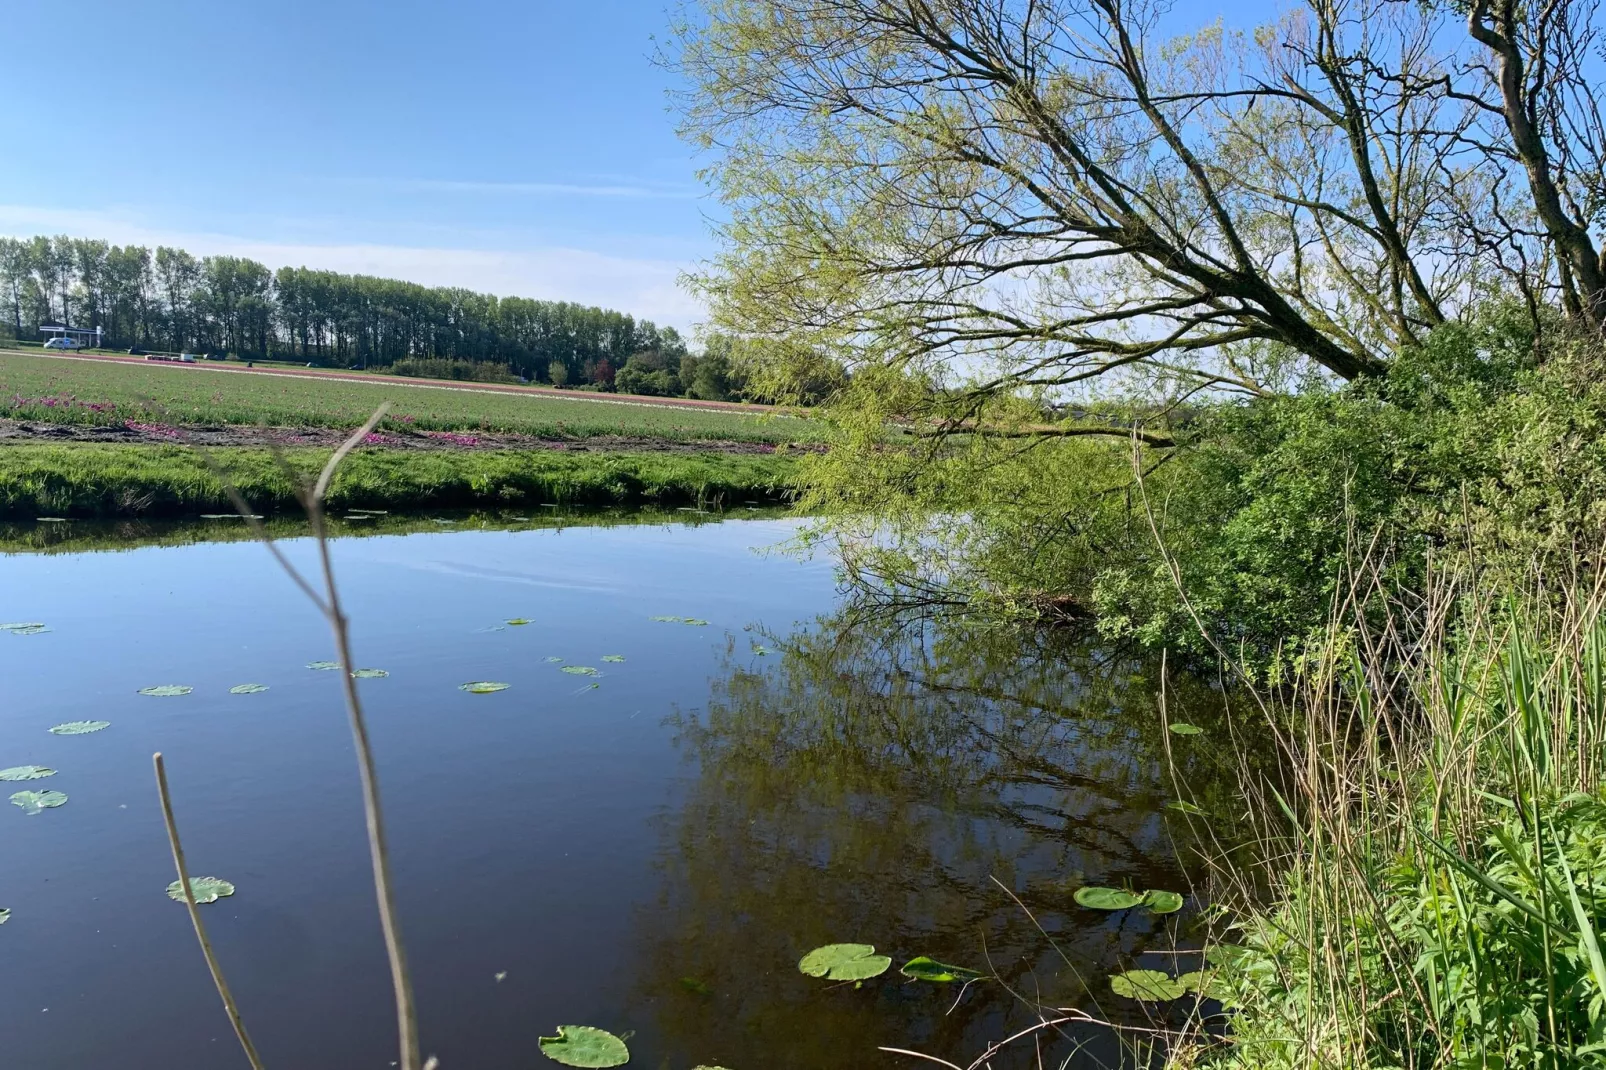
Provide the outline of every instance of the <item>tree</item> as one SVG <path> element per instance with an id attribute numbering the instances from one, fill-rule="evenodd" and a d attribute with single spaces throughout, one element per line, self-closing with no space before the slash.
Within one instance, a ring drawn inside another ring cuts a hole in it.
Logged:
<path id="1" fill-rule="evenodd" d="M 563 361 L 553 360 L 548 367 L 548 378 L 552 386 L 560 389 L 567 385 L 569 378 L 568 366 Z"/>
<path id="2" fill-rule="evenodd" d="M 1094 382 L 1155 387 L 1174 400 L 1204 389 L 1263 394 L 1279 390 L 1291 365 L 1343 380 L 1382 374 L 1398 352 L 1508 284 L 1526 296 L 1537 324 L 1550 304 L 1597 332 L 1605 324 L 1600 258 L 1589 228 L 1602 224 L 1602 123 L 1588 76 L 1593 4 L 1476 0 L 1468 6 L 1314 0 L 1250 35 L 1213 28 L 1163 40 L 1158 0 L 706 0 L 701 18 L 682 27 L 675 62 L 687 79 L 685 134 L 716 154 L 713 177 L 728 211 L 725 249 L 699 281 L 721 326 L 831 351 L 925 387 L 906 391 L 893 415 L 936 417 L 944 426 L 973 428 L 1030 392 L 1060 393 Z"/>

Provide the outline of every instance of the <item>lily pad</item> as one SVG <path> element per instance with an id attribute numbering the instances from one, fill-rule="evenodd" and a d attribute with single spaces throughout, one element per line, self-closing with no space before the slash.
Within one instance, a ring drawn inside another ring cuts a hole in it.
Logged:
<path id="1" fill-rule="evenodd" d="M 904 965 L 900 971 L 904 976 L 917 980 L 941 983 L 973 981 L 982 976 L 979 972 L 962 967 L 943 964 L 927 956 L 918 956 Z"/>
<path id="2" fill-rule="evenodd" d="M 313 670 L 322 671 L 336 670 L 340 667 L 339 663 L 331 661 L 315 661 L 307 663 L 306 668 Z"/>
<path id="3" fill-rule="evenodd" d="M 798 968 L 805 975 L 840 981 L 860 981 L 878 976 L 890 968 L 892 961 L 889 956 L 875 954 L 874 945 L 851 943 L 824 945 L 808 953 L 799 961 Z"/>
<path id="4" fill-rule="evenodd" d="M 601 655 L 601 661 L 609 663 L 623 663 L 627 660 L 624 656 L 615 654 Z"/>
<path id="5" fill-rule="evenodd" d="M 565 660 L 559 656 L 548 656 L 543 659 L 546 663 L 556 664 Z"/>
<path id="6" fill-rule="evenodd" d="M 575 675 L 594 676 L 599 675 L 599 670 L 594 667 L 577 665 L 567 665 L 560 668 L 562 672 Z"/>
<path id="7" fill-rule="evenodd" d="M 190 888 L 197 904 L 211 903 L 222 897 L 231 896 L 235 893 L 235 887 L 231 882 L 214 877 L 190 877 Z M 172 899 L 181 903 L 185 902 L 184 892 L 179 881 L 175 880 L 167 886 L 167 895 Z"/>
<path id="8" fill-rule="evenodd" d="M 1143 969 L 1137 969 L 1110 977 L 1111 987 L 1115 994 L 1127 998 L 1153 1002 L 1175 1000 L 1186 994 L 1187 990 L 1183 984 L 1160 971 Z"/>
<path id="9" fill-rule="evenodd" d="M 1166 804 L 1166 808 L 1186 815 L 1204 816 L 1208 813 L 1204 808 L 1185 800 L 1174 800 Z"/>
<path id="10" fill-rule="evenodd" d="M 1192 971 L 1179 976 L 1175 981 L 1187 991 L 1203 998 L 1210 998 L 1224 1001 L 1229 993 L 1220 982 L 1219 975 L 1212 971 Z"/>
<path id="11" fill-rule="evenodd" d="M 36 522 L 45 523 L 67 523 L 69 519 L 58 517 L 36 517 Z"/>
<path id="12" fill-rule="evenodd" d="M 538 1042 L 540 1049 L 548 1058 L 567 1066 L 581 1068 L 604 1068 L 622 1066 L 629 1061 L 629 1050 L 622 1039 L 607 1031 L 587 1026 L 564 1025 L 557 1027 L 558 1036 L 552 1037 L 539 1037 Z"/>
<path id="13" fill-rule="evenodd" d="M 1128 909 L 1139 905 L 1142 901 L 1141 897 L 1131 892 L 1119 889 L 1089 886 L 1078 889 L 1074 894 L 1073 898 L 1078 905 L 1091 909 L 1113 911 Z"/>
<path id="14" fill-rule="evenodd" d="M 56 775 L 57 770 L 47 767 L 32 765 L 0 769 L 0 781 L 24 781 L 38 779 Z"/>
<path id="15" fill-rule="evenodd" d="M 653 622 L 676 623 L 695 626 L 706 626 L 708 621 L 697 618 L 669 615 L 658 615 L 650 618 Z"/>
<path id="16" fill-rule="evenodd" d="M 459 685 L 459 689 L 474 694 L 486 694 L 493 693 L 508 689 L 510 685 L 502 682 L 476 681 Z"/>
<path id="17" fill-rule="evenodd" d="M 1173 722 L 1168 727 L 1169 731 L 1175 735 L 1186 736 L 1199 735 L 1203 733 L 1203 729 L 1195 725 L 1183 722 Z"/>
<path id="18" fill-rule="evenodd" d="M 42 813 L 44 809 L 59 807 L 68 800 L 68 795 L 58 791 L 48 790 L 43 792 L 27 791 L 19 791 L 10 796 L 11 803 L 21 808 L 25 815 L 32 816 Z"/>
<path id="19" fill-rule="evenodd" d="M 53 734 L 62 735 L 76 735 L 87 734 L 100 731 L 110 726 L 111 722 L 102 720 L 89 720 L 83 721 L 68 722 L 51 727 L 48 731 Z"/>
<path id="20" fill-rule="evenodd" d="M 238 695 L 262 693 L 269 690 L 268 685 L 252 683 L 247 683 L 233 686 L 229 689 L 229 693 Z"/>
<path id="21" fill-rule="evenodd" d="M 28 635 L 39 634 L 50 630 L 45 624 L 38 622 L 14 622 L 10 623 L 0 624 L 0 630 L 18 635 Z"/>
<path id="22" fill-rule="evenodd" d="M 532 623 L 531 619 L 525 618 L 512 618 L 505 621 L 506 624 L 512 626 L 523 626 Z"/>
<path id="23" fill-rule="evenodd" d="M 381 678 L 389 677 L 388 671 L 376 668 L 360 668 L 351 673 L 351 677 L 360 679 Z"/>
<path id="24" fill-rule="evenodd" d="M 164 684 L 140 689 L 136 692 L 142 695 L 161 697 L 172 697 L 186 695 L 193 691 L 192 687 L 185 685 Z"/>
<path id="25" fill-rule="evenodd" d="M 10 908 L 0 908 L 0 925 L 2 925 L 9 921 L 11 914 Z"/>
<path id="26" fill-rule="evenodd" d="M 1184 904 L 1184 895 L 1175 892 L 1162 890 L 1149 890 L 1144 893 L 1142 905 L 1155 914 L 1167 914 L 1174 913 L 1180 910 Z"/>

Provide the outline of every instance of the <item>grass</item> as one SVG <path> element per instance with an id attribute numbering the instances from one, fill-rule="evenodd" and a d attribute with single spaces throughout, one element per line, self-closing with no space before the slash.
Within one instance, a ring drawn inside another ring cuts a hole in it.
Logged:
<path id="1" fill-rule="evenodd" d="M 1217 949 L 1212 989 L 1226 1008 L 1227 1042 L 1195 1032 L 1172 1051 L 1173 1070 L 1201 1066 L 1286 1070 L 1326 1067 L 1424 1070 L 1587 1067 L 1606 1063 L 1606 820 L 1601 773 L 1606 746 L 1606 577 L 1557 590 L 1536 573 L 1530 590 L 1515 591 L 1441 578 L 1420 602 L 1392 606 L 1385 623 L 1350 612 L 1286 690 L 1262 698 L 1253 717 L 1274 731 L 1282 759 L 1280 782 L 1245 776 L 1245 802 L 1259 829 L 1260 868 L 1220 864 L 1214 877 L 1230 940 Z M 1364 575 L 1354 589 L 1378 590 Z"/>
<path id="2" fill-rule="evenodd" d="M 284 376 L 210 370 L 203 366 L 154 365 L 75 360 L 22 352 L 0 352 L 0 415 L 65 423 L 120 425 L 126 420 L 180 424 L 357 427 L 385 399 L 394 404 L 384 426 L 436 430 L 484 430 L 570 438 L 617 436 L 687 441 L 797 442 L 819 440 L 822 430 L 806 419 L 638 403 L 572 399 L 538 394 L 510 394 L 421 385 L 397 378 L 378 379 L 373 383 L 335 380 L 317 376 Z"/>
<path id="3" fill-rule="evenodd" d="M 579 506 L 696 504 L 714 507 L 790 499 L 795 461 L 785 455 L 532 451 L 409 451 L 359 450 L 345 463 L 329 494 L 330 509 L 391 509 L 532 508 L 546 504 Z M 222 481 L 195 449 L 161 445 L 28 445 L 0 446 L 0 518 L 73 517 L 81 518 L 164 517 L 233 512 Z M 258 512 L 272 513 L 298 510 L 291 483 L 267 449 L 235 446 L 209 452 Z M 291 449 L 284 454 L 296 469 L 314 474 L 328 457 L 326 449 Z"/>

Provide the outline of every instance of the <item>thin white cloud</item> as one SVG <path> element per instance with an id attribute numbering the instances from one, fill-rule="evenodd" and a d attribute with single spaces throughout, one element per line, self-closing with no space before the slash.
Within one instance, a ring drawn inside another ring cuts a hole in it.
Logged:
<path id="1" fill-rule="evenodd" d="M 183 248 L 197 255 L 231 255 L 251 258 L 272 267 L 295 266 L 402 279 L 430 286 L 453 286 L 502 295 L 566 301 L 612 308 L 685 331 L 703 318 L 704 307 L 678 285 L 678 275 L 691 265 L 684 261 L 620 256 L 584 249 L 555 246 L 509 250 L 418 246 L 355 242 L 323 243 L 266 240 L 235 235 L 172 230 L 133 221 L 128 214 L 0 205 L 0 235 L 60 234 L 105 239 L 115 244 L 164 245 Z"/>

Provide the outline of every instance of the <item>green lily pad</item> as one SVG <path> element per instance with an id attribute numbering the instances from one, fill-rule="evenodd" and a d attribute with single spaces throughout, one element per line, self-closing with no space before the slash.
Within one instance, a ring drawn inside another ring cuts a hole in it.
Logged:
<path id="1" fill-rule="evenodd" d="M 548 1058 L 567 1066 L 581 1068 L 604 1068 L 622 1066 L 630 1060 L 629 1051 L 624 1041 L 611 1033 L 594 1027 L 566 1025 L 557 1027 L 558 1036 L 552 1037 L 541 1036 L 538 1041 L 540 1049 Z"/>
<path id="2" fill-rule="evenodd" d="M 925 956 L 918 956 L 904 965 L 900 971 L 904 976 L 917 980 L 941 983 L 973 981 L 981 977 L 981 973 L 965 968 L 944 964 Z"/>
<path id="3" fill-rule="evenodd" d="M 708 621 L 697 618 L 668 615 L 652 616 L 650 619 L 656 622 L 673 623 L 677 623 L 695 626 L 706 626 Z"/>
<path id="4" fill-rule="evenodd" d="M 1207 815 L 1207 811 L 1195 804 L 1184 800 L 1174 800 L 1166 804 L 1166 808 L 1186 815 L 1201 816 Z"/>
<path id="5" fill-rule="evenodd" d="M 505 621 L 506 624 L 512 626 L 522 626 L 530 624 L 531 620 L 527 618 L 512 618 Z"/>
<path id="6" fill-rule="evenodd" d="M 511 685 L 501 682 L 477 681 L 459 685 L 459 689 L 474 694 L 486 694 L 493 693 L 508 689 Z"/>
<path id="7" fill-rule="evenodd" d="M 1143 905 L 1152 912 L 1158 914 L 1169 914 L 1179 911 L 1184 904 L 1184 895 L 1175 892 L 1160 890 L 1147 890 L 1143 896 Z"/>
<path id="8" fill-rule="evenodd" d="M 306 668 L 313 670 L 322 671 L 336 670 L 340 667 L 337 662 L 329 661 L 315 661 L 307 663 Z"/>
<path id="9" fill-rule="evenodd" d="M 193 691 L 192 687 L 184 685 L 165 684 L 139 689 L 137 693 L 143 695 L 159 697 L 172 697 L 186 695 Z"/>
<path id="10" fill-rule="evenodd" d="M 100 731 L 110 726 L 111 722 L 102 720 L 89 720 L 83 721 L 68 722 L 51 727 L 48 731 L 53 734 L 62 735 L 74 735 L 87 734 Z"/>
<path id="11" fill-rule="evenodd" d="M 546 663 L 556 664 L 565 660 L 559 656 L 548 656 L 543 659 Z"/>
<path id="12" fill-rule="evenodd" d="M 1127 998 L 1153 1002 L 1174 1000 L 1182 997 L 1187 991 L 1183 984 L 1160 971 L 1137 969 L 1110 977 L 1111 987 L 1115 994 Z"/>
<path id="13" fill-rule="evenodd" d="M 56 775 L 57 770 L 47 767 L 32 765 L 0 769 L 0 781 L 24 781 L 38 779 Z"/>
<path id="14" fill-rule="evenodd" d="M 798 968 L 805 975 L 840 981 L 861 981 L 878 976 L 891 967 L 891 957 L 875 954 L 874 945 L 850 943 L 824 945 L 808 953 L 799 961 Z"/>
<path id="15" fill-rule="evenodd" d="M 716 1066 L 712 1066 L 704 1064 L 699 1064 L 701 1065 L 692 1068 L 692 1070 L 727 1070 L 727 1068 Z"/>
<path id="16" fill-rule="evenodd" d="M 190 888 L 197 904 L 211 903 L 222 897 L 231 896 L 235 893 L 235 887 L 231 882 L 214 877 L 190 877 Z M 167 895 L 172 899 L 181 903 L 185 902 L 184 892 L 179 881 L 175 880 L 167 886 Z"/>
<path id="17" fill-rule="evenodd" d="M 247 683 L 233 686 L 229 689 L 229 693 L 238 695 L 262 693 L 269 690 L 269 686 L 253 683 Z"/>
<path id="18" fill-rule="evenodd" d="M 59 807 L 68 800 L 68 795 L 58 791 L 48 790 L 43 792 L 27 791 L 19 791 L 10 796 L 11 803 L 21 808 L 25 815 L 32 816 L 42 813 L 44 809 Z"/>
<path id="19" fill-rule="evenodd" d="M 1212 971 L 1192 971 L 1179 976 L 1176 980 L 1188 992 L 1196 994 L 1203 998 L 1211 998 L 1225 1001 L 1229 993 L 1221 983 L 1218 975 Z"/>
<path id="20" fill-rule="evenodd" d="M 601 655 L 601 661 L 609 663 L 623 663 L 627 660 L 624 656 L 615 654 Z"/>
<path id="21" fill-rule="evenodd" d="M 388 671 L 376 668 L 360 668 L 351 673 L 351 677 L 362 679 L 381 678 L 385 678 L 389 676 Z"/>
<path id="22" fill-rule="evenodd" d="M 1186 736 L 1198 735 L 1202 734 L 1204 730 L 1197 726 L 1183 722 L 1173 722 L 1168 727 L 1169 731 L 1175 735 Z"/>
<path id="23" fill-rule="evenodd" d="M 593 667 L 577 665 L 567 665 L 562 667 L 560 671 L 570 674 L 577 675 L 594 676 L 599 675 L 599 670 Z"/>
<path id="24" fill-rule="evenodd" d="M 1078 889 L 1074 894 L 1073 898 L 1078 905 L 1091 909 L 1110 911 L 1124 910 L 1139 905 L 1142 901 L 1141 897 L 1131 892 L 1119 889 L 1089 886 Z"/>
<path id="25" fill-rule="evenodd" d="M 0 630 L 18 635 L 32 635 L 50 631 L 45 624 L 38 622 L 14 622 L 10 623 L 0 624 Z"/>

